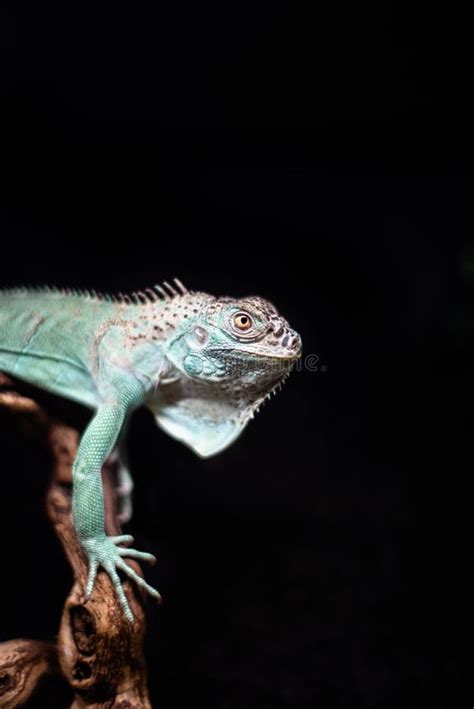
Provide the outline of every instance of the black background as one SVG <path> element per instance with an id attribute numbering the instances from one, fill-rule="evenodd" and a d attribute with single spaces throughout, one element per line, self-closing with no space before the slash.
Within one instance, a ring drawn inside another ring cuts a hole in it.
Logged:
<path id="1" fill-rule="evenodd" d="M 210 709 L 472 707 L 470 633 L 471 449 L 466 438 L 472 420 L 473 286 L 474 281 L 471 27 L 459 2 L 436 10 L 431 3 L 258 3 L 16 3 L 0 5 L 1 108 L 0 280 L 3 285 L 52 283 L 114 291 L 145 287 L 177 275 L 190 287 L 218 294 L 260 294 L 273 300 L 303 338 L 305 353 L 318 355 L 318 371 L 299 370 L 227 453 L 204 462 L 157 430 L 149 414 L 137 411 L 130 432 L 130 455 L 136 482 L 133 532 L 141 547 L 157 553 L 160 562 L 146 576 L 165 596 L 161 610 L 150 606 L 147 652 L 153 706 L 168 709 L 197 702 Z M 47 482 L 40 461 L 5 427 L 2 432 L 1 574 L 0 637 L 53 637 L 70 573 L 45 519 L 41 499 Z M 51 690 L 37 698 L 35 706 L 64 706 Z"/>

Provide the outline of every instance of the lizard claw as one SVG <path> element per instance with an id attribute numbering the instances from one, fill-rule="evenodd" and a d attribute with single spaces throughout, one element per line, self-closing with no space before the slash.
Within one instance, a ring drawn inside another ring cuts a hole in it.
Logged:
<path id="1" fill-rule="evenodd" d="M 134 538 L 130 535 L 123 535 L 108 537 L 104 535 L 97 539 L 89 539 L 82 542 L 89 561 L 89 571 L 85 594 L 87 600 L 91 595 L 99 566 L 104 568 L 110 577 L 125 615 L 131 623 L 135 620 L 123 588 L 117 569 L 121 570 L 138 585 L 159 601 L 161 597 L 158 591 L 152 587 L 125 562 L 123 556 L 152 563 L 156 561 L 155 557 L 151 554 L 133 549 L 116 546 L 121 543 L 132 543 Z"/>

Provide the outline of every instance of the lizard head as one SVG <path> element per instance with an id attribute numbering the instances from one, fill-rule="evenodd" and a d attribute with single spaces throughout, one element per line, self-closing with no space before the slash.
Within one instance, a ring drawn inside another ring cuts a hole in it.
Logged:
<path id="1" fill-rule="evenodd" d="M 257 296 L 239 299 L 225 298 L 215 299 L 203 306 L 195 318 L 170 341 L 165 349 L 168 359 L 187 378 L 213 384 L 218 388 L 263 391 L 273 382 L 282 378 L 287 374 L 301 353 L 301 338 L 279 314 L 271 303 Z"/>
<path id="2" fill-rule="evenodd" d="M 188 298 L 196 297 L 200 305 L 192 310 L 193 316 L 183 320 L 163 347 L 171 370 L 171 377 L 159 389 L 158 406 L 154 408 L 159 425 L 176 438 L 181 440 L 202 456 L 212 455 L 222 450 L 235 440 L 258 408 L 282 383 L 301 354 L 301 338 L 278 313 L 272 304 L 260 297 L 254 296 L 237 299 L 227 297 L 215 298 L 201 294 L 190 294 Z"/>

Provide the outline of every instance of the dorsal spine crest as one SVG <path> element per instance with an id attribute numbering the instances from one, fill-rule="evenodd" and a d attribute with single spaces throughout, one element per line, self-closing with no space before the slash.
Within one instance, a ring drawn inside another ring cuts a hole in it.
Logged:
<path id="1" fill-rule="evenodd" d="M 15 296 L 40 295 L 46 295 L 81 298 L 92 301 L 130 305 L 140 305 L 153 304 L 159 301 L 168 302 L 185 295 L 190 295 L 194 292 L 188 290 L 179 279 L 173 278 L 176 288 L 167 281 L 145 289 L 128 294 L 120 292 L 116 294 L 98 292 L 94 289 L 80 289 L 68 287 L 58 287 L 53 285 L 33 286 L 16 286 L 8 288 L 0 289 L 0 294 Z"/>

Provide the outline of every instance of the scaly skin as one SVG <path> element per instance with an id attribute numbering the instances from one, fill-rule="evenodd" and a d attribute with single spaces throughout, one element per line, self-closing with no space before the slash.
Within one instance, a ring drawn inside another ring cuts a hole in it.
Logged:
<path id="1" fill-rule="evenodd" d="M 133 541 L 130 536 L 107 537 L 105 533 L 101 467 L 123 437 L 126 424 L 132 411 L 143 404 L 152 410 L 160 427 L 205 458 L 223 450 L 237 438 L 264 400 L 281 385 L 301 352 L 301 340 L 270 303 L 259 297 L 217 298 L 200 292 L 190 292 L 175 278 L 175 286 L 165 284 L 131 296 L 114 297 L 49 289 L 16 289 L 0 291 L 0 370 L 92 409 L 93 415 L 81 439 L 73 469 L 73 515 L 76 534 L 88 558 L 89 568 L 86 597 L 91 594 L 98 569 L 102 566 L 111 578 L 127 618 L 134 620 L 117 571 L 121 570 L 155 598 L 160 595 L 126 564 L 125 557 L 148 561 L 155 560 L 152 555 L 118 545 Z M 123 505 L 122 522 L 131 515 L 131 477 L 123 464 L 119 476 Z"/>

